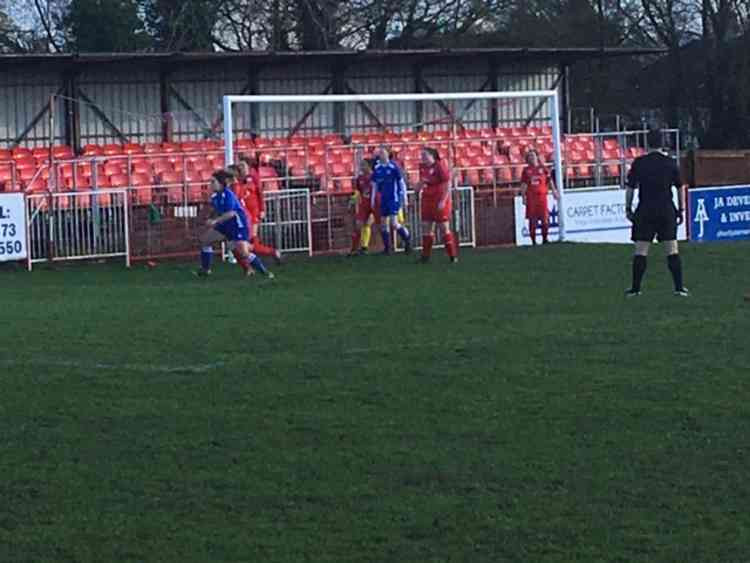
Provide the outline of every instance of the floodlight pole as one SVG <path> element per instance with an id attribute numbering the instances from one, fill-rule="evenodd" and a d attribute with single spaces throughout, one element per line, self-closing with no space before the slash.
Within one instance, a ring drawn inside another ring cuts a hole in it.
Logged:
<path id="1" fill-rule="evenodd" d="M 556 90 L 550 95 L 552 127 L 553 129 L 554 153 L 555 181 L 559 194 L 558 209 L 559 235 L 559 241 L 564 242 L 566 237 L 565 229 L 564 196 L 564 190 L 565 192 L 561 144 L 560 119 L 558 101 L 558 94 Z"/>

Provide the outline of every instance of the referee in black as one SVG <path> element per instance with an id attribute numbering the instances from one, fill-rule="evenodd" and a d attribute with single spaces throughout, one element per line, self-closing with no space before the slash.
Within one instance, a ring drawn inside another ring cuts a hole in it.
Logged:
<path id="1" fill-rule="evenodd" d="M 677 243 L 677 226 L 683 222 L 684 214 L 684 187 L 681 182 L 679 166 L 662 148 L 662 136 L 660 130 L 650 130 L 647 135 L 648 146 L 652 148 L 651 152 L 634 160 L 628 175 L 626 191 L 626 212 L 628 220 L 632 222 L 632 239 L 635 244 L 635 252 L 632 265 L 632 284 L 630 289 L 625 292 L 628 297 L 641 295 L 641 283 L 647 267 L 647 259 L 649 248 L 655 237 L 665 246 L 667 257 L 667 264 L 673 279 L 675 296 L 689 297 L 689 293 L 683 284 L 682 266 Z M 634 191 L 639 190 L 639 203 L 634 213 L 632 208 Z M 679 206 L 674 206 L 672 188 L 677 188 Z"/>

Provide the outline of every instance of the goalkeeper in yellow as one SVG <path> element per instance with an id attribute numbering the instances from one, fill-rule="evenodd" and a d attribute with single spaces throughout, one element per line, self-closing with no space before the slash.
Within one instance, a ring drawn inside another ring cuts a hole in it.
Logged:
<path id="1" fill-rule="evenodd" d="M 359 173 L 355 181 L 354 192 L 349 203 L 355 214 L 355 223 L 352 234 L 352 243 L 350 255 L 366 254 L 369 246 L 371 235 L 371 227 L 373 223 L 380 223 L 380 206 L 379 195 L 376 193 L 376 203 L 372 206 L 372 185 L 371 181 L 372 169 L 372 163 L 368 159 L 364 159 L 360 162 Z"/>
<path id="2" fill-rule="evenodd" d="M 363 255 L 368 252 L 371 235 L 371 228 L 373 224 L 381 225 L 381 209 L 380 194 L 376 192 L 374 202 L 372 196 L 372 178 L 373 165 L 371 160 L 363 159 L 360 163 L 359 174 L 355 181 L 354 191 L 350 200 L 350 206 L 354 212 L 355 223 L 353 229 L 350 256 Z M 403 224 L 404 211 L 402 208 L 399 212 L 399 220 Z"/>

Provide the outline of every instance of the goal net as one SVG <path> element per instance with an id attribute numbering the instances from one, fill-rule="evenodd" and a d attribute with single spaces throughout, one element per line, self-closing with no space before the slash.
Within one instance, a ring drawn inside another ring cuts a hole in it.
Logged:
<path id="1" fill-rule="evenodd" d="M 352 191 L 361 160 L 371 157 L 376 148 L 384 145 L 401 168 L 410 189 L 418 183 L 421 148 L 436 148 L 452 170 L 452 186 L 455 196 L 479 190 L 518 190 L 528 151 L 533 149 L 548 167 L 563 199 L 564 192 L 558 91 L 536 91 L 394 94 L 310 95 L 227 95 L 223 97 L 223 113 L 225 160 L 227 166 L 246 156 L 269 172 L 261 177 L 265 189 L 308 189 L 314 194 L 345 194 Z M 473 217 L 455 217 L 464 225 L 454 225 L 464 244 L 474 233 Z M 557 212 L 560 240 L 565 240 L 564 217 Z M 417 221 L 419 215 L 413 200 L 406 214 Z M 468 208 L 459 204 L 456 209 Z"/>

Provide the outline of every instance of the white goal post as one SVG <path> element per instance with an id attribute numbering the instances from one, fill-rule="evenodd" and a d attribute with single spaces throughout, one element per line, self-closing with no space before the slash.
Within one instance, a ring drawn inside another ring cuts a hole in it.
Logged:
<path id="1" fill-rule="evenodd" d="M 422 93 L 409 94 L 299 95 L 223 95 L 223 112 L 225 155 L 225 161 L 227 165 L 234 163 L 233 105 L 238 104 L 323 104 L 341 102 L 365 103 L 370 102 L 436 102 L 486 100 L 512 100 L 535 99 L 548 103 L 552 130 L 555 183 L 559 190 L 560 198 L 558 209 L 564 209 L 563 202 L 565 189 L 562 162 L 559 98 L 556 90 L 540 90 L 534 91 L 478 92 Z M 564 212 L 559 214 L 559 226 L 560 240 L 565 241 L 565 223 Z"/>

